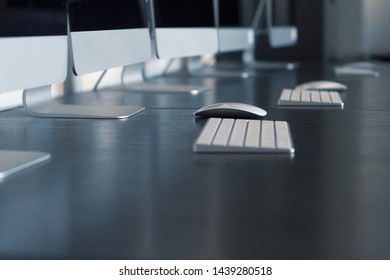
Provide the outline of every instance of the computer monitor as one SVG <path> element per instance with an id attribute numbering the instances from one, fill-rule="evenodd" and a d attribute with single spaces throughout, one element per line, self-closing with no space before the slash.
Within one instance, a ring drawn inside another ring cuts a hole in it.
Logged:
<path id="1" fill-rule="evenodd" d="M 173 58 L 197 56 L 216 53 L 218 49 L 218 43 L 216 25 L 214 15 L 214 4 L 213 0 L 151 0 L 152 37 L 156 55 L 159 58 Z"/>
<path id="2" fill-rule="evenodd" d="M 298 38 L 298 31 L 295 26 L 289 25 L 293 21 L 292 16 L 292 5 L 291 1 L 281 0 L 272 0 L 267 3 L 266 11 L 267 17 L 267 24 L 269 45 L 273 48 L 277 48 L 288 47 L 296 45 Z"/>
<path id="3" fill-rule="evenodd" d="M 110 68 L 143 61 L 151 56 L 151 47 L 148 28 L 145 23 L 144 8 L 144 0 L 118 0 L 109 2 L 101 0 L 68 0 L 68 16 L 65 20 L 65 29 L 68 33 L 67 49 L 73 62 L 72 67 L 75 73 L 80 75 Z M 45 117 L 84 118 L 126 118 L 146 109 L 141 106 L 120 106 L 78 105 L 61 104 L 52 99 L 51 88 L 47 87 L 26 90 L 23 98 L 24 106 L 31 115 Z M 56 58 L 51 58 L 48 63 L 56 64 Z M 40 3 L 50 3 L 52 0 L 40 0 Z M 66 60 L 66 54 L 58 57 Z M 67 66 L 62 68 L 67 72 Z"/>
<path id="4" fill-rule="evenodd" d="M 255 48 L 245 51 L 243 58 L 245 64 L 254 69 L 266 69 L 270 68 L 277 69 L 285 69 L 292 70 L 297 67 L 297 63 L 291 62 L 280 62 L 257 60 L 255 53 L 259 50 L 263 51 L 265 49 L 274 49 L 293 46 L 297 44 L 298 36 L 298 31 L 296 26 L 290 25 L 286 25 L 286 21 L 280 21 L 274 20 L 288 15 L 290 11 L 290 1 L 286 0 L 282 0 L 284 5 L 277 5 L 274 3 L 280 3 L 280 0 L 259 0 L 257 6 L 252 23 L 252 29 L 254 30 L 256 43 L 254 44 Z M 265 24 L 265 28 L 261 26 Z"/>
<path id="5" fill-rule="evenodd" d="M 67 25 L 65 1 L 61 0 L 0 0 L 0 92 L 5 92 L 27 88 L 34 88 L 64 81 L 67 73 Z M 0 151 L 0 179 L 51 158 L 48 153 L 27 151 Z"/>
<path id="6" fill-rule="evenodd" d="M 247 16 L 244 7 L 245 1 L 237 0 L 214 0 L 216 7 L 216 14 L 218 29 L 218 49 L 219 53 L 238 51 L 240 51 L 251 48 L 254 43 L 254 32 L 251 25 L 251 22 L 247 20 Z"/>
<path id="7" fill-rule="evenodd" d="M 0 0 L 0 92 L 36 87 L 64 81 L 67 74 L 67 22 L 65 4 L 65 0 Z"/>
<path id="8" fill-rule="evenodd" d="M 151 44 L 149 31 L 146 16 L 146 5 L 145 0 L 117 0 L 113 1 L 99 0 L 69 0 L 69 22 L 71 46 L 73 62 L 73 69 L 76 75 L 81 75 L 111 68 L 147 61 L 151 56 Z"/>

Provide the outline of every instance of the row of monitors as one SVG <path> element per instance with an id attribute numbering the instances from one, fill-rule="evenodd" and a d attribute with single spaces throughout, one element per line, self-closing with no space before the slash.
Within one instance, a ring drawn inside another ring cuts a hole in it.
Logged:
<path id="1" fill-rule="evenodd" d="M 240 22 L 240 0 L 112 0 L 0 0 L 0 92 L 51 84 L 65 80 L 67 73 L 68 38 L 70 41 L 74 72 L 80 75 L 120 66 L 143 62 L 151 58 L 153 47 L 158 58 L 182 57 L 216 53 L 220 51 L 227 51 L 243 49 L 249 44 L 248 38 L 251 31 L 249 27 L 243 28 Z M 217 33 L 217 23 L 221 31 Z"/>

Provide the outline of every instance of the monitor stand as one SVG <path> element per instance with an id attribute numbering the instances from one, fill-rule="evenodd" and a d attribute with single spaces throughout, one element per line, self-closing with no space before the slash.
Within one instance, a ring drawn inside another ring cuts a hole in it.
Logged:
<path id="1" fill-rule="evenodd" d="M 0 92 L 0 111 L 4 111 L 16 108 L 22 106 L 22 98 L 23 90 L 16 90 L 18 91 Z"/>
<path id="2" fill-rule="evenodd" d="M 295 62 L 289 62 L 267 61 L 261 61 L 257 60 L 254 56 L 254 51 L 253 49 L 249 49 L 243 52 L 243 61 L 246 66 L 251 69 L 256 70 L 295 70 L 299 67 L 299 63 Z"/>
<path id="3" fill-rule="evenodd" d="M 207 65 L 203 62 L 201 56 L 194 56 L 196 57 L 183 58 L 179 58 L 171 59 L 171 65 L 174 62 L 178 62 L 181 66 L 181 70 L 176 73 L 170 72 L 168 68 L 164 74 L 165 76 L 169 75 L 178 76 L 189 76 L 199 78 L 246 78 L 250 77 L 254 75 L 254 73 L 246 71 L 224 70 L 217 69 L 213 66 Z"/>
<path id="4" fill-rule="evenodd" d="M 9 176 L 38 164 L 42 163 L 50 159 L 50 154 L 42 152 L 28 151 L 18 151 L 0 150 L 0 181 Z"/>
<path id="5" fill-rule="evenodd" d="M 231 70 L 215 69 L 215 63 L 211 63 L 211 65 L 207 66 L 203 63 L 201 57 L 192 57 L 185 59 L 186 67 L 189 74 L 196 77 L 213 78 L 244 78 L 242 79 L 248 78 L 255 75 L 251 71 L 243 70 Z"/>
<path id="6" fill-rule="evenodd" d="M 52 94 L 52 86 L 45 86 L 25 90 L 23 94 L 23 103 L 24 107 L 30 115 L 38 117 L 47 117 L 70 118 L 94 118 L 117 119 L 126 118 L 144 110 L 146 108 L 139 106 L 123 106 L 101 105 L 75 105 L 58 103 L 54 98 Z"/>
<path id="7" fill-rule="evenodd" d="M 162 77 L 167 70 L 171 65 L 171 61 L 169 61 L 167 65 L 157 74 L 150 75 L 146 73 L 146 67 L 145 63 L 143 63 L 125 66 L 123 67 L 121 77 L 121 89 L 125 89 L 127 91 L 137 92 L 154 93 L 185 93 L 196 94 L 208 91 L 211 89 L 205 86 L 189 85 L 172 83 L 168 83 L 165 81 L 157 81 L 156 78 Z M 103 71 L 102 74 L 97 81 L 92 91 L 97 91 L 101 82 L 105 75 L 107 71 Z"/>
<path id="8" fill-rule="evenodd" d="M 267 35 L 270 42 L 271 47 L 274 48 L 292 46 L 297 43 L 297 37 L 293 37 L 289 36 L 291 30 L 296 28 L 293 26 L 286 26 L 280 30 L 272 26 L 272 18 L 273 12 L 271 2 L 271 0 L 259 0 L 253 19 L 252 24 L 252 28 L 255 33 L 255 38 L 259 35 Z M 258 61 L 255 57 L 255 50 L 256 40 L 253 40 L 251 44 L 248 49 L 244 50 L 242 59 L 245 65 L 250 68 L 256 70 L 294 70 L 299 67 L 299 63 L 295 62 L 288 62 Z M 262 30 L 260 27 L 264 11 L 265 11 L 266 23 L 266 30 Z M 270 39 L 270 35 L 274 39 L 272 40 Z"/>
<path id="9" fill-rule="evenodd" d="M 163 76 L 176 76 L 180 77 L 184 76 L 188 76 L 196 78 L 246 78 L 250 77 L 254 74 L 246 71 L 222 70 L 216 69 L 212 66 L 208 65 L 205 65 L 201 58 L 197 56 L 196 57 L 184 58 L 174 58 L 170 60 L 170 63 L 166 70 L 163 74 Z M 180 71 L 173 72 L 169 69 L 172 64 L 176 63 L 180 65 Z"/>

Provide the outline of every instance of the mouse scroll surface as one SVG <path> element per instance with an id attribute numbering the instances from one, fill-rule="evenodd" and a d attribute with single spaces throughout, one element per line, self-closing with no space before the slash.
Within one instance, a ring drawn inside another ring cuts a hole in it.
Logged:
<path id="1" fill-rule="evenodd" d="M 204 107 L 196 111 L 194 115 L 208 118 L 215 117 L 224 118 L 245 119 L 249 119 L 253 118 L 258 119 L 265 117 L 267 113 L 266 111 L 258 107 L 252 105 L 241 103 L 215 103 L 217 104 L 212 104 Z"/>

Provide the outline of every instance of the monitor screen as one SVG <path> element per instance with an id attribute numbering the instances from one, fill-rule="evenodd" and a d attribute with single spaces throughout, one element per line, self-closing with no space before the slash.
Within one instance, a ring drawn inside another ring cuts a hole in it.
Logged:
<path id="1" fill-rule="evenodd" d="M 0 0 L 0 91 L 6 91 L 15 90 L 47 85 L 65 80 L 67 69 L 67 31 L 66 0 Z"/>
<path id="2" fill-rule="evenodd" d="M 213 1 L 207 0 L 189 0 L 185 1 L 181 0 L 154 0 L 155 26 L 158 28 L 180 28 L 203 27 L 214 27 L 215 25 Z"/>
<path id="3" fill-rule="evenodd" d="M 218 38 L 219 52 L 241 51 L 250 48 L 254 41 L 254 33 L 251 27 L 251 18 L 246 14 L 245 5 L 248 1 L 232 0 L 216 0 L 218 23 Z"/>
<path id="4" fill-rule="evenodd" d="M 65 1 L 39 0 L 0 0 L 0 37 L 40 36 L 66 35 L 66 24 Z"/>
<path id="5" fill-rule="evenodd" d="M 75 32 L 82 31 L 90 31 L 124 29 L 147 28 L 146 12 L 144 2 L 144 0 L 117 0 L 113 1 L 99 0 L 69 0 L 69 16 L 71 24 L 70 26 L 70 30 Z"/>
<path id="6" fill-rule="evenodd" d="M 217 52 L 217 36 L 215 19 L 214 14 L 214 0 L 152 0 L 151 12 L 153 25 L 154 41 L 157 58 L 170 58 L 192 56 L 215 53 Z"/>
<path id="7" fill-rule="evenodd" d="M 292 25 L 295 20 L 294 14 L 295 10 L 294 8 L 295 0 L 275 0 L 267 2 L 266 8 L 266 13 L 263 19 L 260 23 L 266 26 L 267 30 L 267 37 L 269 38 L 264 38 L 264 33 L 260 35 L 259 42 L 259 46 L 261 46 L 261 49 L 267 50 L 267 48 L 281 48 L 294 46 L 297 44 L 298 36 L 298 31 L 296 26 Z"/>
<path id="8" fill-rule="evenodd" d="M 243 4 L 247 1 L 233 0 L 218 0 L 218 14 L 219 16 L 218 21 L 220 27 L 241 27 L 245 26 L 250 27 L 250 22 L 245 20 L 245 13 Z"/>
<path id="9" fill-rule="evenodd" d="M 71 41 L 73 57 L 73 64 L 74 72 L 79 75 L 98 71 L 120 66 L 146 61 L 151 55 L 151 47 L 150 36 L 147 22 L 146 7 L 145 0 L 117 0 L 113 1 L 99 0 L 69 0 L 69 22 L 71 34 Z"/>

